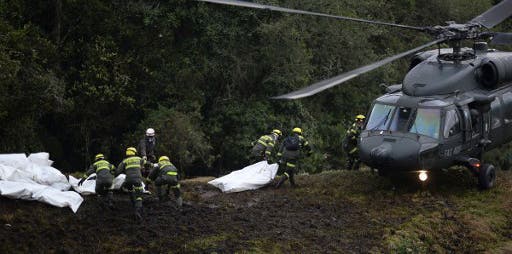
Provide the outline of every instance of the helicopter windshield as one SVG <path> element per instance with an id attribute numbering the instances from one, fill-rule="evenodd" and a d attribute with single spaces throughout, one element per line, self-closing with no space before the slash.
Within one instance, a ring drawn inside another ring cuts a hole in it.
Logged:
<path id="1" fill-rule="evenodd" d="M 379 104 L 375 104 L 370 115 L 366 128 L 368 130 L 386 130 L 386 126 L 387 126 L 391 118 L 390 116 L 395 108 L 395 106 L 391 105 Z"/>
<path id="2" fill-rule="evenodd" d="M 434 138 L 439 138 L 441 112 L 439 108 L 419 108 L 397 107 L 393 105 L 375 104 L 367 124 L 366 130 L 385 130 L 407 132 L 428 136 Z"/>
<path id="3" fill-rule="evenodd" d="M 440 118 L 441 114 L 440 109 L 436 108 L 418 108 L 417 111 L 415 120 L 409 131 L 409 132 L 429 136 L 436 139 L 439 138 L 440 122 Z"/>

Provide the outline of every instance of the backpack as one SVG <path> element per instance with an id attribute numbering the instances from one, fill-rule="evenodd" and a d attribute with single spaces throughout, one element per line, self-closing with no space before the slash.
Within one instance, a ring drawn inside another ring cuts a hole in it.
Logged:
<path id="1" fill-rule="evenodd" d="M 300 149 L 300 139 L 298 135 L 288 136 L 284 141 L 284 147 L 288 150 L 292 151 L 296 151 Z"/>

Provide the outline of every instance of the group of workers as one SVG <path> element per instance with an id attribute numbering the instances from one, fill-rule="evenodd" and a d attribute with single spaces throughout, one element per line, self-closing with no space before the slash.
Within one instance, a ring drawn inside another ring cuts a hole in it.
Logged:
<path id="1" fill-rule="evenodd" d="M 176 205 L 181 208 L 183 200 L 181 196 L 178 172 L 177 168 L 171 163 L 168 156 L 160 156 L 157 163 L 154 149 L 156 144 L 155 133 L 154 129 L 148 128 L 145 137 L 139 144 L 139 154 L 136 148 L 132 147 L 128 147 L 125 152 L 126 158 L 116 167 L 106 160 L 104 154 L 97 154 L 94 159 L 94 162 L 77 185 L 82 185 L 89 175 L 96 173 L 96 185 L 95 190 L 99 197 L 103 199 L 103 204 L 113 209 L 113 179 L 120 174 L 127 175 L 121 189 L 130 192 L 130 198 L 137 219 L 142 219 L 143 199 L 142 195 L 144 190 L 142 182 L 147 175 L 146 182 L 149 183 L 154 182 L 157 192 L 158 199 L 162 202 L 168 200 L 171 188 L 176 198 Z"/>
<path id="2" fill-rule="evenodd" d="M 178 172 L 177 168 L 171 163 L 168 156 L 160 156 L 156 162 L 155 150 L 156 142 L 154 129 L 149 128 L 137 148 L 131 147 L 126 148 L 126 158 L 116 167 L 107 160 L 102 153 L 95 155 L 94 162 L 79 183 L 80 186 L 91 174 L 96 173 L 96 192 L 106 206 L 113 208 L 113 179 L 120 174 L 127 175 L 121 188 L 131 193 L 130 197 L 137 219 L 142 219 L 143 181 L 154 184 L 156 188 L 158 197 L 161 202 L 168 200 L 171 188 L 175 194 L 177 207 L 181 207 L 183 200 L 181 196 Z M 270 163 L 275 162 L 279 163 L 279 169 L 282 174 L 278 179 L 275 188 L 280 188 L 288 179 L 292 187 L 297 187 L 293 176 L 298 172 L 299 161 L 302 157 L 311 155 L 312 151 L 308 141 L 304 137 L 301 128 L 295 126 L 290 134 L 281 141 L 282 132 L 275 128 L 271 133 L 262 136 L 253 143 L 251 154 L 254 162 L 264 160 Z M 354 122 L 348 130 L 343 142 L 343 147 L 347 156 L 347 170 L 359 169 L 360 164 L 357 147 L 357 142 L 366 118 L 362 115 L 357 115 Z"/>
<path id="3" fill-rule="evenodd" d="M 279 168 L 283 173 L 274 187 L 278 188 L 289 179 L 292 187 L 296 186 L 294 176 L 298 169 L 298 163 L 300 158 L 305 155 L 309 155 L 312 153 L 311 148 L 308 142 L 304 137 L 301 128 L 295 127 L 290 135 L 285 138 L 280 143 L 280 138 L 282 134 L 281 130 L 275 129 L 269 134 L 261 136 L 253 145 L 251 154 L 254 161 L 264 160 L 268 162 L 276 161 L 280 164 Z"/>
<path id="4" fill-rule="evenodd" d="M 261 136 L 253 145 L 251 153 L 253 161 L 264 160 L 268 162 L 277 161 L 280 169 L 284 168 L 282 177 L 280 177 L 275 187 L 279 188 L 285 181 L 289 179 L 292 187 L 296 186 L 294 179 L 294 175 L 298 170 L 298 165 L 299 159 L 305 155 L 311 155 L 311 149 L 308 142 L 302 134 L 302 128 L 297 127 L 292 130 L 292 134 L 280 142 L 280 138 L 282 134 L 281 130 L 275 129 L 269 134 Z M 360 166 L 359 153 L 357 143 L 365 121 L 365 115 L 360 114 L 355 117 L 355 121 L 348 129 L 342 143 L 347 159 L 346 168 L 349 170 L 358 170 Z"/>

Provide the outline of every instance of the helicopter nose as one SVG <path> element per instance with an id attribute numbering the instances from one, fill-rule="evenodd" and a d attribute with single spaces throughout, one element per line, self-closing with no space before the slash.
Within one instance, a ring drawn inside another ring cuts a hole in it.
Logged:
<path id="1" fill-rule="evenodd" d="M 374 162 L 379 162 L 384 164 L 388 164 L 392 163 L 391 151 L 392 147 L 391 144 L 387 143 L 383 143 L 383 144 L 372 149 L 371 148 L 370 156 Z"/>
<path id="2" fill-rule="evenodd" d="M 418 141 L 413 139 L 402 137 L 389 137 L 375 136 L 363 139 L 360 144 L 360 156 L 364 163 L 372 167 L 382 169 L 388 169 L 396 171 L 404 171 L 417 169 L 419 165 L 419 153 L 420 145 Z"/>

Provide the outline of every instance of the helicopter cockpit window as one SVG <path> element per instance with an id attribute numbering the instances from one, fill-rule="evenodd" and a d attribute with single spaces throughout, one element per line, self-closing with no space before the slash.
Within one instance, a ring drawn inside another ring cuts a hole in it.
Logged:
<path id="1" fill-rule="evenodd" d="M 409 132 L 429 136 L 433 138 L 439 138 L 439 134 L 441 114 L 440 109 L 434 108 L 418 108 L 417 111 L 415 120 L 409 131 Z"/>
<path id="2" fill-rule="evenodd" d="M 386 130 L 386 128 L 391 118 L 392 113 L 395 107 L 395 106 L 391 105 L 379 104 L 375 104 L 371 112 L 366 128 L 368 130 Z"/>
<path id="3" fill-rule="evenodd" d="M 443 129 L 443 134 L 444 138 L 448 138 L 457 134 L 461 132 L 460 121 L 457 112 L 453 109 L 446 112 L 444 130 Z"/>
<path id="4" fill-rule="evenodd" d="M 403 107 L 399 107 L 395 114 L 394 115 L 392 122 L 391 120 L 390 130 L 393 131 L 401 131 L 405 132 L 409 130 L 407 124 L 413 110 L 411 108 Z"/>

